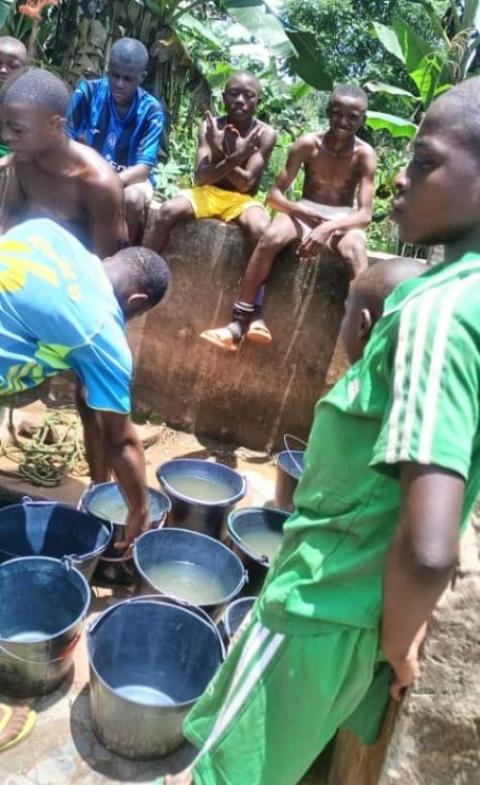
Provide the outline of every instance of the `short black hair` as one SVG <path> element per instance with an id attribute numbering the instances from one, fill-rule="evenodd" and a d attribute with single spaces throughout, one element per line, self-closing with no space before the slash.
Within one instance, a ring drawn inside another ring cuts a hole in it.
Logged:
<path id="1" fill-rule="evenodd" d="M 365 110 L 368 106 L 368 97 L 365 91 L 357 85 L 351 84 L 342 84 L 335 87 L 330 95 L 329 102 L 336 98 L 348 97 L 360 100 L 364 105 Z"/>
<path id="2" fill-rule="evenodd" d="M 110 62 L 115 61 L 119 63 L 136 69 L 139 73 L 143 73 L 147 69 L 149 58 L 148 51 L 142 42 L 136 39 L 124 37 L 115 42 L 111 49 L 110 58 Z"/>
<path id="3" fill-rule="evenodd" d="M 441 127 L 451 133 L 477 157 L 480 152 L 480 108 L 478 100 L 480 88 L 480 76 L 469 78 L 443 93 L 430 106 L 425 117 L 425 121 L 437 121 Z"/>
<path id="4" fill-rule="evenodd" d="M 20 53 L 26 65 L 28 58 L 28 53 L 26 47 L 23 42 L 19 39 L 11 36 L 0 36 L 0 45 L 5 44 L 9 45 L 18 49 L 19 55 Z"/>
<path id="5" fill-rule="evenodd" d="M 262 89 L 260 81 L 254 74 L 248 71 L 244 70 L 240 70 L 232 73 L 227 80 L 225 86 L 225 90 L 227 89 L 232 79 L 239 77 L 247 78 L 254 82 L 257 90 L 257 94 L 260 95 Z"/>
<path id="6" fill-rule="evenodd" d="M 171 278 L 170 271 L 163 257 L 152 250 L 138 246 L 124 248 L 112 257 L 116 265 L 122 265 L 123 276 L 128 279 L 129 286 L 132 290 L 147 295 L 149 308 L 153 307 L 162 300 L 170 284 Z"/>
<path id="7" fill-rule="evenodd" d="M 407 257 L 396 257 L 385 260 L 381 260 L 371 265 L 363 272 L 359 274 L 352 284 L 352 290 L 354 296 L 361 297 L 365 304 L 374 311 L 382 312 L 385 299 L 399 284 L 409 279 L 417 277 L 428 270 L 428 266 L 419 260 Z"/>
<path id="8" fill-rule="evenodd" d="M 3 92 L 2 99 L 3 104 L 26 104 L 32 107 L 48 110 L 65 118 L 71 93 L 64 82 L 48 70 L 37 68 L 29 68 L 18 76 L 8 83 Z"/>

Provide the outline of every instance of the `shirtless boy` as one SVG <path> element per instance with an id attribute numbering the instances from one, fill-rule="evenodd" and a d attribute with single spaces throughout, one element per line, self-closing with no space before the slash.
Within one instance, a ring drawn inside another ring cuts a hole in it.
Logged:
<path id="1" fill-rule="evenodd" d="M 246 72 L 236 72 L 228 79 L 223 96 L 226 116 L 214 117 L 208 111 L 199 131 L 195 173 L 195 187 L 181 192 L 178 196 L 163 205 L 152 234 L 146 244 L 158 252 L 166 247 L 171 229 L 176 222 L 196 218 L 217 218 L 240 225 L 254 245 L 268 225 L 269 219 L 264 207 L 255 198 L 264 172 L 276 140 L 277 134 L 272 128 L 254 117 L 260 97 L 260 85 L 256 77 Z"/>
<path id="2" fill-rule="evenodd" d="M 3 138 L 13 152 L 8 164 L 7 184 L 4 192 L 0 222 L 3 230 L 32 217 L 49 217 L 61 224 L 100 256 L 107 257 L 116 252 L 127 241 L 127 230 L 124 217 L 123 188 L 118 176 L 96 151 L 69 139 L 64 132 L 69 94 L 64 83 L 49 71 L 31 68 L 5 87 L 2 99 Z"/>
<path id="3" fill-rule="evenodd" d="M 13 76 L 18 75 L 22 69 L 26 68 L 28 60 L 28 56 L 26 48 L 20 40 L 9 36 L 0 36 L 0 87 L 3 87 L 8 80 Z"/>
<path id="4" fill-rule="evenodd" d="M 234 305 L 231 322 L 227 327 L 205 331 L 200 337 L 228 351 L 237 351 L 241 340 L 246 334 L 249 339 L 265 344 L 271 343 L 272 336 L 255 305 L 259 291 L 265 283 L 278 253 L 291 243 L 300 241 L 298 256 L 303 259 L 315 257 L 322 248 L 330 248 L 343 259 L 352 279 L 367 266 L 366 244 L 363 230 L 371 220 L 373 203 L 376 156 L 374 150 L 355 135 L 364 120 L 367 107 L 367 96 L 361 88 L 350 85 L 336 87 L 331 96 L 328 107 L 329 128 L 326 133 L 311 133 L 300 138 L 290 149 L 286 166 L 269 195 L 268 204 L 280 212 L 262 235 L 248 263 L 239 299 Z M 291 201 L 284 195 L 302 168 L 305 174 L 302 199 L 297 202 Z"/>
<path id="5" fill-rule="evenodd" d="M 4 87 L 8 80 L 17 75 L 27 67 L 28 60 L 28 56 L 26 48 L 20 40 L 9 36 L 2 36 L 0 39 L 0 90 Z M 0 158 L 5 156 L 10 152 L 7 146 L 0 143 Z"/>

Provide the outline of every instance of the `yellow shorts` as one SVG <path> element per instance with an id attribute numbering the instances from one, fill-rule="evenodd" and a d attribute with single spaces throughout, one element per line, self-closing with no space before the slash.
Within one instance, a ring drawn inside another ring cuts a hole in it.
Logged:
<path id="1" fill-rule="evenodd" d="M 195 218 L 199 219 L 206 218 L 217 218 L 227 222 L 233 221 L 243 214 L 243 212 L 251 207 L 259 207 L 264 210 L 264 206 L 257 200 L 250 195 L 222 189 L 212 185 L 206 185 L 204 186 L 198 186 L 181 191 L 179 195 L 185 197 L 189 202 L 194 210 Z"/>

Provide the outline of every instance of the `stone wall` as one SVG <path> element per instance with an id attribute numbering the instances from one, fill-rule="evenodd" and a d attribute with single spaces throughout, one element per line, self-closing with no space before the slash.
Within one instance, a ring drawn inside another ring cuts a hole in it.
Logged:
<path id="1" fill-rule="evenodd" d="M 345 367 L 343 356 L 338 351 L 332 364 L 348 283 L 345 269 L 338 259 L 327 254 L 311 264 L 299 263 L 291 251 L 278 258 L 267 291 L 265 316 L 274 336 L 273 345 L 266 347 L 244 341 L 238 353 L 224 352 L 199 339 L 199 334 L 207 328 L 227 324 L 248 257 L 248 245 L 240 229 L 214 220 L 177 224 L 164 254 L 172 271 L 172 287 L 168 300 L 131 327 L 130 334 L 136 365 L 134 388 L 135 408 L 144 414 L 164 420 L 174 427 L 259 449 L 279 446 L 286 431 L 305 438 L 308 433 L 315 403 L 328 384 L 338 377 Z"/>

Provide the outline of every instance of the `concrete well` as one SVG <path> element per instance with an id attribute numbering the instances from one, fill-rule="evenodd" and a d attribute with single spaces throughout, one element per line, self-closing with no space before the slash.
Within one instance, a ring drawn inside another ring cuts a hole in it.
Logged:
<path id="1" fill-rule="evenodd" d="M 311 263 L 299 263 L 291 250 L 282 254 L 276 264 L 267 289 L 265 316 L 274 337 L 273 345 L 266 347 L 244 341 L 238 353 L 228 353 L 207 344 L 198 337 L 203 330 L 228 323 L 249 253 L 248 245 L 240 229 L 215 220 L 180 223 L 174 228 L 165 255 L 172 273 L 172 289 L 168 300 L 131 328 L 130 337 L 136 363 L 134 390 L 135 408 L 143 413 L 165 420 L 174 427 L 259 449 L 279 446 L 286 432 L 305 438 L 309 430 L 315 404 L 330 380 L 338 377 L 346 365 L 338 351 L 332 364 L 348 283 L 345 267 L 339 259 L 328 254 Z"/>

